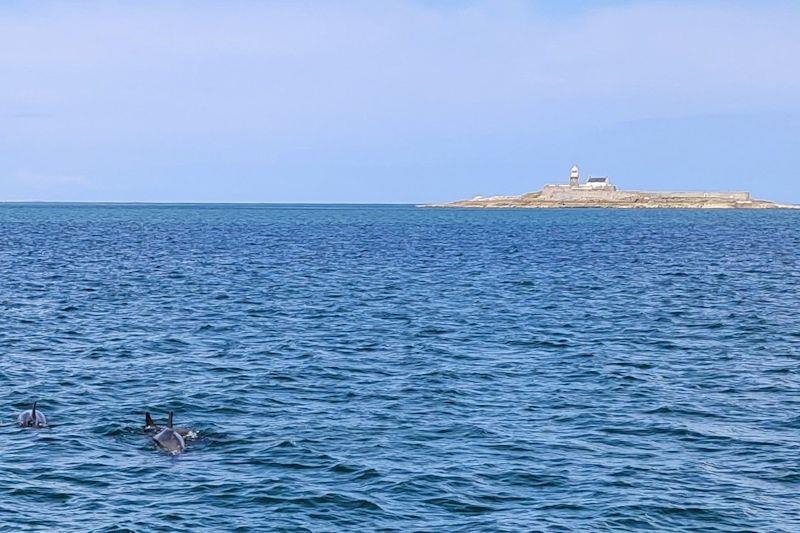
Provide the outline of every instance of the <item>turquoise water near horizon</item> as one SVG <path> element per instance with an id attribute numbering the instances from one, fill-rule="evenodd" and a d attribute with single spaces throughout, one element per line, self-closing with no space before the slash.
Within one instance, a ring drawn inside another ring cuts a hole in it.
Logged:
<path id="1" fill-rule="evenodd" d="M 171 527 L 199 530 L 415 531 L 534 530 L 797 531 L 800 527 L 800 213 L 794 211 L 668 210 L 469 210 L 360 205 L 156 204 L 1 204 L 0 209 L 0 375 L 0 530 L 140 531 Z M 174 457 L 158 452 L 141 430 L 145 409 L 161 420 L 174 409 L 177 424 L 197 431 L 184 454 Z M 18 429 L 13 420 L 37 398 L 52 427 L 41 430 Z"/>

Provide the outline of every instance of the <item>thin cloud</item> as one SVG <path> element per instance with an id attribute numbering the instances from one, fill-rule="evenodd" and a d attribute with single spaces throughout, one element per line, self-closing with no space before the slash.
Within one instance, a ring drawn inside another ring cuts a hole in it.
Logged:
<path id="1" fill-rule="evenodd" d="M 73 175 L 59 175 L 47 174 L 30 171 L 20 171 L 15 174 L 11 181 L 14 183 L 33 187 L 37 189 L 43 189 L 51 187 L 86 187 L 91 184 L 90 180 L 85 176 Z"/>
<path id="2" fill-rule="evenodd" d="M 39 112 L 13 112 L 6 115 L 7 117 L 15 119 L 49 119 L 54 117 L 55 115 L 51 113 Z"/>

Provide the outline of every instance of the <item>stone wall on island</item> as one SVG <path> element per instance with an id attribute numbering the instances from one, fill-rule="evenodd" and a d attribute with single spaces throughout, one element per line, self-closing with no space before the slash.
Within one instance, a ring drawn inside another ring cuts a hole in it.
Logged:
<path id="1" fill-rule="evenodd" d="M 648 198 L 657 199 L 670 199 L 703 200 L 715 199 L 725 201 L 744 202 L 752 200 L 749 192 L 722 192 L 660 191 L 656 192 L 636 191 L 621 191 L 612 186 L 598 188 L 574 187 L 567 185 L 546 185 L 538 194 L 540 199 L 548 201 L 607 201 L 611 202 L 618 201 L 634 201 Z"/>

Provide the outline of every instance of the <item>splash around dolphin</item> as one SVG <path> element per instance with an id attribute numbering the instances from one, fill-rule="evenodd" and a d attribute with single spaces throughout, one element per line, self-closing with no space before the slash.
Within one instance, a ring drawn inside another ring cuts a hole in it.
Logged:
<path id="1" fill-rule="evenodd" d="M 186 446 L 184 439 L 178 431 L 173 428 L 173 412 L 169 411 L 167 427 L 161 430 L 152 437 L 157 446 L 168 453 L 174 454 L 178 454 L 184 451 Z"/>
<path id="2" fill-rule="evenodd" d="M 32 408 L 19 414 L 17 421 L 20 427 L 43 428 L 47 426 L 47 422 L 46 417 L 43 412 L 37 411 L 36 407 L 38 402 L 34 401 Z"/>

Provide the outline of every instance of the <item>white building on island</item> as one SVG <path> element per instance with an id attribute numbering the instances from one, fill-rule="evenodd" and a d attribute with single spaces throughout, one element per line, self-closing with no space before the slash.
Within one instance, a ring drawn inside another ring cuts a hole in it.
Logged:
<path id="1" fill-rule="evenodd" d="M 579 169 L 577 165 L 573 165 L 570 172 L 570 176 L 569 183 L 571 187 L 577 187 L 579 184 Z"/>
<path id="2" fill-rule="evenodd" d="M 584 184 L 580 184 L 580 173 L 577 165 L 573 165 L 570 171 L 569 180 L 569 188 L 586 189 L 591 189 L 616 190 L 615 186 L 611 185 L 609 178 L 607 176 L 597 177 L 589 176 Z"/>
<path id="3" fill-rule="evenodd" d="M 618 195 L 616 186 L 612 185 L 608 177 L 596 177 L 590 176 L 584 181 L 582 181 L 578 165 L 573 165 L 570 170 L 568 183 L 554 184 L 545 185 L 542 190 L 538 193 L 542 199 L 550 201 L 599 200 L 610 200 L 614 198 Z"/>
<path id="4" fill-rule="evenodd" d="M 611 188 L 615 189 L 614 185 L 611 185 L 608 177 L 595 177 L 589 176 L 585 185 L 584 186 L 594 189 L 603 188 Z"/>

